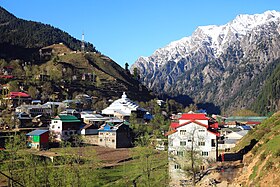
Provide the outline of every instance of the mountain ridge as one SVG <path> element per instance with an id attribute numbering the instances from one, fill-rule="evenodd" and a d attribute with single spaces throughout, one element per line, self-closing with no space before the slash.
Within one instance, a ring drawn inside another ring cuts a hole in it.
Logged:
<path id="1" fill-rule="evenodd" d="M 60 100 L 73 98 L 79 93 L 87 93 L 95 98 L 100 108 L 104 107 L 103 104 L 113 97 L 119 97 L 125 91 L 131 99 L 141 101 L 146 101 L 154 97 L 148 89 L 139 83 L 140 82 L 131 75 L 129 71 L 123 68 L 109 57 L 100 53 L 91 43 L 85 43 L 85 52 L 81 52 L 81 42 L 67 33 L 59 29 L 52 26 L 37 22 L 23 20 L 16 17 L 0 6 L 0 75 L 4 67 L 8 66 L 13 69 L 9 73 L 14 79 L 1 79 L 1 84 L 12 84 L 10 91 L 21 91 L 28 92 L 35 99 L 40 99 L 43 101 L 47 101 L 51 99 Z"/>
<path id="2" fill-rule="evenodd" d="M 252 81 L 267 65 L 277 59 L 280 55 L 280 37 L 279 33 L 280 13 L 275 11 L 268 11 L 262 14 L 252 15 L 240 15 L 230 22 L 221 26 L 208 26 L 198 27 L 191 36 L 172 42 L 168 45 L 155 51 L 150 57 L 140 57 L 131 67 L 131 71 L 136 67 L 140 73 L 142 83 L 157 93 L 163 93 L 171 95 L 188 95 L 198 102 L 213 102 L 221 106 L 235 94 L 239 92 L 240 87 L 248 82 Z M 222 32 L 210 32 L 212 28 Z M 242 25 L 249 26 L 240 31 Z M 224 87 L 230 88 L 226 91 Z M 258 25 L 256 21 L 260 21 Z M 242 21 L 245 17 L 247 19 Z"/>
<path id="3" fill-rule="evenodd" d="M 33 21 L 29 21 L 22 19 L 18 18 L 6 10 L 2 7 L 0 7 L 0 57 L 7 59 L 25 58 L 26 60 L 30 60 L 29 56 L 33 58 L 32 56 L 38 56 L 38 50 L 43 47 L 51 45 L 57 43 L 64 43 L 68 47 L 73 50 L 80 50 L 82 42 L 71 36 L 67 33 L 63 31 L 48 24 Z M 92 43 L 85 42 L 85 47 L 86 51 L 93 52 L 98 52 L 95 48 Z"/>

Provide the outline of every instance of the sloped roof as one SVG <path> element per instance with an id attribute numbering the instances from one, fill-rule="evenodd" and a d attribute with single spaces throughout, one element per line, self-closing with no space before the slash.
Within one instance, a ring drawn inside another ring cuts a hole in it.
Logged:
<path id="1" fill-rule="evenodd" d="M 68 115 L 59 115 L 57 116 L 53 119 L 51 120 L 61 120 L 63 122 L 81 122 L 76 116 Z"/>
<path id="2" fill-rule="evenodd" d="M 31 136 L 38 136 L 43 134 L 49 131 L 47 130 L 35 130 L 31 132 L 26 134 L 26 135 Z"/>
<path id="3" fill-rule="evenodd" d="M 23 92 L 10 92 L 9 96 L 12 98 L 21 97 L 29 97 L 31 96 Z"/>
<path id="4" fill-rule="evenodd" d="M 209 120 L 209 119 L 208 116 L 207 118 L 205 114 L 201 113 L 198 114 L 194 113 L 185 113 L 183 114 L 182 114 L 181 118 L 178 119 L 181 120 Z"/>
<path id="5" fill-rule="evenodd" d="M 194 123 L 201 126 L 205 127 L 207 130 L 209 132 L 217 136 L 220 136 L 220 133 L 218 132 L 212 131 L 212 130 L 208 128 L 208 126 L 195 120 L 191 120 L 187 122 L 180 125 L 180 124 L 175 122 L 171 123 L 170 128 L 171 126 L 171 130 L 164 135 L 167 136 L 172 134 L 176 132 L 177 132 L 177 128 L 187 125 L 191 123 Z"/>

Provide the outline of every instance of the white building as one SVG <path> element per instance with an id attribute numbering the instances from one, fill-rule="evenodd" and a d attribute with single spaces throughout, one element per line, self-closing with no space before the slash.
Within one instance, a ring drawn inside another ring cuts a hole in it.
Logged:
<path id="1" fill-rule="evenodd" d="M 137 104 L 129 99 L 125 93 L 124 91 L 123 94 L 121 98 L 116 100 L 108 107 L 103 110 L 102 109 L 102 114 L 110 116 L 114 116 L 120 118 L 120 119 L 124 119 L 130 116 L 132 112 L 141 113 L 144 115 L 146 112 L 146 110 L 142 108 Z"/>
<path id="2" fill-rule="evenodd" d="M 225 135 L 224 138 L 223 143 L 220 143 L 219 146 L 219 150 L 227 151 L 234 147 L 235 147 L 235 146 L 239 140 L 245 136 L 249 131 L 250 130 L 243 130 L 239 131 L 233 132 L 235 131 L 233 131 Z"/>
<path id="3" fill-rule="evenodd" d="M 183 164 L 189 163 L 190 157 L 187 156 L 187 153 L 194 151 L 196 155 L 202 162 L 199 166 L 205 169 L 210 162 L 216 161 L 217 157 L 218 157 L 217 138 L 219 134 L 216 130 L 218 127 L 218 123 L 211 122 L 209 118 L 204 114 L 192 114 L 183 114 L 178 120 L 178 122 L 172 122 L 170 126 L 170 131 L 165 135 L 168 135 L 168 144 L 169 164 L 170 186 L 175 186 L 180 185 L 180 180 L 186 180 L 186 173 L 181 169 L 184 167 Z"/>
<path id="4" fill-rule="evenodd" d="M 51 123 L 49 127 L 49 130 L 54 141 L 58 141 L 67 140 L 72 136 L 70 135 L 80 134 L 83 127 L 83 125 L 81 121 L 76 117 L 71 115 L 59 115 L 57 116 L 51 120 Z"/>

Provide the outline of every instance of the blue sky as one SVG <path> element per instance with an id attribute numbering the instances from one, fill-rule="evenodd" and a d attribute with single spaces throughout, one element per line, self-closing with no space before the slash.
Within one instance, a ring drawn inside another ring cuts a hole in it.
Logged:
<path id="1" fill-rule="evenodd" d="M 0 5 L 16 16 L 23 19 L 37 21 L 52 25 L 65 31 L 76 38 L 80 39 L 83 31 L 85 34 L 85 40 L 94 44 L 99 51 L 110 57 L 122 66 L 127 62 L 131 65 L 139 56 L 149 56 L 157 49 L 163 47 L 171 42 L 182 38 L 186 36 L 190 36 L 197 27 L 203 25 L 222 25 L 233 19 L 240 14 L 249 14 L 262 13 L 268 10 L 273 10 L 280 11 L 280 0 L 177 0 L 84 0 L 80 1 L 74 0 L 49 0 L 45 1 L 37 0 L 0 0 Z"/>

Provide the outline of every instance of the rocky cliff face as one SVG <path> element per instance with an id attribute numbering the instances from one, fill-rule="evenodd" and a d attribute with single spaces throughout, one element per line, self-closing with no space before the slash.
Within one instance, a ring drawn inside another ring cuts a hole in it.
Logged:
<path id="1" fill-rule="evenodd" d="M 268 11 L 262 14 L 250 15 L 239 15 L 232 21 L 225 25 L 219 26 L 214 25 L 198 27 L 191 36 L 182 39 L 171 43 L 166 47 L 158 49 L 149 57 L 141 57 L 131 66 L 131 70 L 137 68 L 140 73 L 142 83 L 158 93 L 166 93 L 173 96 L 180 95 L 189 95 L 198 102 L 212 102 L 227 109 L 232 105 L 228 103 L 235 103 L 233 96 L 242 92 L 241 88 L 248 84 L 261 74 L 264 68 L 280 56 L 280 13 L 275 11 Z M 245 102 L 237 102 L 239 103 L 236 107 L 245 107 L 252 102 L 255 98 L 243 98 Z M 259 92 L 259 88 L 255 88 L 252 92 Z M 259 83 L 260 88 L 262 83 Z"/>

